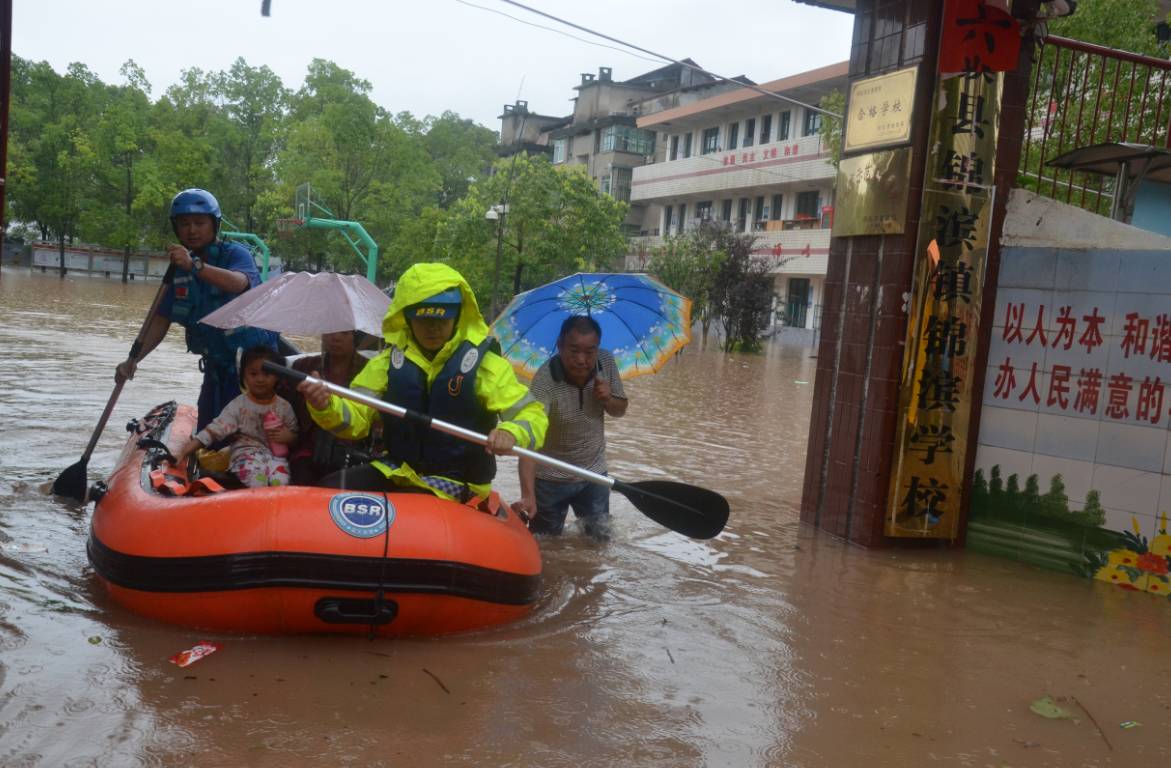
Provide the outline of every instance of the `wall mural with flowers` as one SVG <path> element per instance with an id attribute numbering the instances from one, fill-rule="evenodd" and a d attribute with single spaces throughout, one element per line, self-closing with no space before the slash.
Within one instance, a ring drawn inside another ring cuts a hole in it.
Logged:
<path id="1" fill-rule="evenodd" d="M 984 385 L 977 455 L 970 500 L 967 542 L 971 549 L 1023 560 L 1159 596 L 1171 595 L 1171 539 L 1167 531 L 1167 513 L 1171 508 L 1171 297 L 1171 266 L 1166 247 L 1142 249 L 1062 248 L 1013 245 L 1003 248 Z"/>
<path id="2" fill-rule="evenodd" d="M 1117 531 L 1104 527 L 1107 515 L 1098 490 L 1090 489 L 1081 503 L 1071 505 L 1062 475 L 1052 475 L 1043 493 L 1037 474 L 1030 474 L 1022 485 L 1016 473 L 1003 478 L 999 465 L 992 465 L 986 478 L 984 469 L 977 469 L 973 479 L 968 531 L 968 547 L 976 551 L 1020 559 L 1042 567 L 1066 571 L 1114 584 L 1127 589 L 1171 597 L 1171 536 L 1167 533 L 1167 513 L 1157 519 L 1155 531 L 1143 532 L 1137 516 L 1131 517 L 1131 530 Z"/>

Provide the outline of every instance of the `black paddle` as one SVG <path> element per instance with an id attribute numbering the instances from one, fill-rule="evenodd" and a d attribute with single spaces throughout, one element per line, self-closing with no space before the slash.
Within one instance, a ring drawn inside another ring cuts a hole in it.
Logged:
<path id="1" fill-rule="evenodd" d="M 73 498 L 79 501 L 85 501 L 88 488 L 87 464 L 104 429 L 125 383 L 125 378 L 117 382 L 86 448 L 80 460 L 63 471 L 52 484 L 52 494 Z M 156 314 L 167 287 L 172 281 L 175 268 L 173 264 L 168 267 L 141 328 L 130 349 L 129 358 L 138 359 L 147 330 Z"/>
<path id="2" fill-rule="evenodd" d="M 512 453 L 570 473 L 594 483 L 607 486 L 627 497 L 640 512 L 665 527 L 695 539 L 710 539 L 722 532 L 729 515 L 729 504 L 723 496 L 711 490 L 675 481 L 657 480 L 626 483 L 530 450 L 514 447 Z M 298 382 L 306 380 L 324 385 L 331 393 L 392 415 L 480 445 L 486 444 L 488 438 L 482 434 L 358 392 L 274 363 L 265 361 L 262 366 L 270 372 Z"/>

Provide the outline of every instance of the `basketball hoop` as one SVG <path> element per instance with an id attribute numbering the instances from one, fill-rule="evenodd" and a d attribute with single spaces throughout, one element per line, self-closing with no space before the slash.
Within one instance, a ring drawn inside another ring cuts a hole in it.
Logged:
<path id="1" fill-rule="evenodd" d="M 294 230 L 304 225 L 304 220 L 299 218 L 280 218 L 276 220 L 277 228 L 277 235 L 282 239 L 288 239 L 292 237 Z"/>

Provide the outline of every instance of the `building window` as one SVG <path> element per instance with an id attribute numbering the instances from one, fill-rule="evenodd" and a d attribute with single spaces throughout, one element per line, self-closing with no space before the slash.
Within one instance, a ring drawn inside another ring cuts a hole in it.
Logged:
<path id="1" fill-rule="evenodd" d="M 626 125 L 612 125 L 601 130 L 600 147 L 600 152 L 611 152 L 616 151 L 644 155 L 654 154 L 654 133 Z"/>
<path id="2" fill-rule="evenodd" d="M 600 191 L 604 194 L 610 195 L 611 189 L 611 175 L 607 175 L 600 178 Z"/>
<path id="3" fill-rule="evenodd" d="M 689 158 L 691 155 L 693 134 L 690 132 L 684 135 L 683 150 L 683 158 Z"/>
<path id="4" fill-rule="evenodd" d="M 770 220 L 777 220 L 781 219 L 782 206 L 783 202 L 783 194 L 773 194 L 770 209 Z"/>
<path id="5" fill-rule="evenodd" d="M 753 230 L 763 228 L 763 224 L 762 223 L 765 217 L 765 200 L 764 196 L 759 196 L 755 198 L 754 215 L 754 225 Z"/>
<path id="6" fill-rule="evenodd" d="M 778 141 L 783 141 L 789 139 L 790 123 L 791 115 L 790 111 L 785 111 L 780 113 L 778 125 L 777 138 Z"/>
<path id="7" fill-rule="evenodd" d="M 761 125 L 760 144 L 767 144 L 771 139 L 772 114 L 762 116 Z"/>
<path id="8" fill-rule="evenodd" d="M 819 192 L 815 190 L 798 193 L 796 203 L 795 218 L 800 219 L 815 219 L 819 218 Z"/>
<path id="9" fill-rule="evenodd" d="M 728 149 L 733 150 L 737 148 L 739 135 L 739 122 L 729 124 L 728 129 Z"/>
<path id="10" fill-rule="evenodd" d="M 687 208 L 686 204 L 679 204 L 678 228 L 681 233 L 685 230 L 687 222 L 686 217 Z"/>
<path id="11" fill-rule="evenodd" d="M 749 198 L 741 198 L 739 202 L 738 217 L 736 225 L 736 231 L 745 231 L 747 222 L 748 208 Z"/>
<path id="12" fill-rule="evenodd" d="M 811 110 L 806 110 L 805 114 L 803 136 L 811 136 L 819 133 L 822 122 L 822 116 L 820 112 L 815 112 Z"/>
<path id="13" fill-rule="evenodd" d="M 712 201 L 702 201 L 697 203 L 696 212 L 696 217 L 702 221 L 709 221 L 712 217 Z"/>
<path id="14" fill-rule="evenodd" d="M 719 131 L 718 127 L 704 129 L 702 137 L 701 154 L 708 154 L 718 151 L 718 147 Z"/>
<path id="15" fill-rule="evenodd" d="M 553 144 L 553 153 L 552 162 L 555 164 L 564 163 L 567 157 L 567 150 L 568 140 L 563 138 L 564 139 L 556 139 Z"/>
<path id="16" fill-rule="evenodd" d="M 668 205 L 664 207 L 664 216 L 662 232 L 666 235 L 670 235 L 671 231 L 673 214 L 673 206 Z"/>
<path id="17" fill-rule="evenodd" d="M 745 132 L 743 144 L 744 147 L 748 147 L 753 145 L 754 139 L 756 122 L 755 118 L 747 120 L 745 124 Z"/>
<path id="18" fill-rule="evenodd" d="M 614 199 L 625 202 L 629 202 L 631 197 L 631 192 L 632 170 L 628 168 L 616 167 L 612 169 L 611 180 L 611 188 L 609 192 Z"/>
<path id="19" fill-rule="evenodd" d="M 722 204 L 722 209 L 721 220 L 725 222 L 730 222 L 731 220 L 733 203 L 732 199 L 725 199 Z"/>
<path id="20" fill-rule="evenodd" d="M 679 136 L 672 136 L 670 140 L 670 145 L 669 160 L 675 160 L 678 158 L 679 142 Z"/>

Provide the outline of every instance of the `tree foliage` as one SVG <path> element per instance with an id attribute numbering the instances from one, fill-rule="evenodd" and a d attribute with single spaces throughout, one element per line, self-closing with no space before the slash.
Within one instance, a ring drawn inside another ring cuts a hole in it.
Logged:
<path id="1" fill-rule="evenodd" d="M 1159 42 L 1155 33 L 1156 23 L 1167 18 L 1167 13 L 1160 10 L 1159 0 L 1079 0 L 1075 14 L 1049 21 L 1048 28 L 1050 34 L 1097 44 L 1121 50 L 1162 58 L 1167 58 L 1168 44 Z"/>
<path id="2" fill-rule="evenodd" d="M 1166 88 L 1166 72 L 1160 68 L 1120 59 L 1073 53 L 1055 45 L 1041 45 L 1034 64 L 1037 76 L 1031 79 L 1026 128 L 1028 139 L 1017 181 L 1017 185 L 1046 194 L 1056 174 L 1061 185 L 1071 173 L 1050 168 L 1044 163 L 1056 156 L 1077 147 L 1120 140 L 1161 145 L 1167 136 L 1166 110 L 1158 97 Z M 1048 22 L 1048 34 L 1166 60 L 1171 47 L 1158 41 L 1155 31 L 1156 23 L 1167 16 L 1156 0 L 1080 0 L 1073 15 Z M 1091 188 L 1090 195 L 1080 195 L 1083 205 L 1102 214 L 1110 214 L 1114 180 L 1082 173 L 1073 173 L 1074 185 Z"/>
<path id="3" fill-rule="evenodd" d="M 971 489 L 971 513 L 973 517 L 997 518 L 1018 524 L 1035 519 L 1037 525 L 1044 526 L 1044 521 L 1052 521 L 1060 525 L 1074 525 L 1100 529 L 1106 522 L 1105 509 L 1101 506 L 1100 492 L 1094 489 L 1088 490 L 1082 510 L 1072 510 L 1061 474 L 1051 475 L 1048 492 L 1039 495 L 1039 480 L 1036 474 L 1028 475 L 1022 491 L 1016 474 L 1010 475 L 1006 484 L 1002 484 L 999 464 L 990 468 L 990 479 L 986 481 L 981 469 L 975 472 Z"/>
<path id="4" fill-rule="evenodd" d="M 482 305 L 488 312 L 495 286 L 499 304 L 512 295 L 578 271 L 610 271 L 624 257 L 626 246 L 621 227 L 628 205 L 599 192 L 593 181 L 578 168 L 557 169 L 544 156 L 517 155 L 498 161 L 491 176 L 471 182 L 466 195 L 456 202 L 440 217 L 433 254 L 455 266 L 469 281 Z M 494 206 L 506 208 L 503 216 L 492 220 L 485 216 Z M 496 265 L 498 251 L 500 263 L 498 279 Z"/>
<path id="5" fill-rule="evenodd" d="M 707 223 L 681 234 L 667 237 L 663 245 L 654 251 L 648 266 L 650 272 L 666 285 L 692 300 L 692 318 L 699 320 L 705 339 L 714 318 L 712 300 L 716 276 L 727 256 L 727 250 L 720 247 L 720 234 L 717 225 Z"/>
<path id="6" fill-rule="evenodd" d="M 122 83 L 107 85 L 80 63 L 59 75 L 47 63 L 13 58 L 10 127 L 9 215 L 14 228 L 34 227 L 42 239 L 67 244 L 76 240 L 126 251 L 159 247 L 173 239 L 166 207 L 177 190 L 199 186 L 214 191 L 232 228 L 261 235 L 290 266 L 359 271 L 358 258 L 345 239 L 332 232 L 301 230 L 287 243 L 275 243 L 276 219 L 292 217 L 295 189 L 310 182 L 316 198 L 339 219 L 360 221 L 381 248 L 380 277 L 389 281 L 412 262 L 432 257 L 445 212 L 468 193 L 472 179 L 486 179 L 495 157 L 495 132 L 451 112 L 417 119 L 408 112 L 392 113 L 372 101 L 370 83 L 330 61 L 313 60 L 300 87 L 291 92 L 267 66 L 253 67 L 241 58 L 223 73 L 190 68 L 156 98 L 140 67 L 130 60 L 122 68 Z"/>
<path id="7" fill-rule="evenodd" d="M 740 349 L 751 350 L 759 348 L 761 336 L 770 323 L 774 297 L 774 283 L 768 261 L 752 254 L 755 237 L 745 234 L 737 234 L 721 222 L 703 222 L 697 226 L 676 237 L 668 239 L 664 246 L 656 250 L 649 265 L 650 271 L 667 285 L 691 299 L 693 316 L 700 319 L 705 337 L 711 320 L 718 320 L 722 329 L 724 350 Z"/>
<path id="8" fill-rule="evenodd" d="M 842 146 L 842 137 L 843 119 L 832 115 L 844 115 L 846 104 L 845 93 L 839 89 L 835 89 L 823 96 L 818 105 L 829 114 L 823 114 L 819 130 L 822 147 L 829 151 L 831 164 L 836 168 L 839 166 Z"/>

